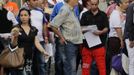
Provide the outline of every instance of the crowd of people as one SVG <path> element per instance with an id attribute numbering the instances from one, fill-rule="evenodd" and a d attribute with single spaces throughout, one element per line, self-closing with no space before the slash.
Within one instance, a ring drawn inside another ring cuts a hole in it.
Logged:
<path id="1" fill-rule="evenodd" d="M 55 67 L 55 75 L 77 75 L 79 65 L 81 65 L 80 69 L 82 70 L 81 75 L 134 75 L 134 35 L 134 14 L 134 0 L 110 0 L 106 3 L 106 0 L 26 0 L 20 8 L 18 6 L 16 3 L 9 0 L 0 0 L 0 54 L 6 47 L 10 46 L 13 50 L 17 46 L 20 48 L 24 48 L 24 57 L 25 61 L 24 65 L 18 68 L 5 68 L 0 64 L 0 75 L 50 75 L 51 64 L 53 63 Z M 122 53 L 121 64 L 123 69 L 119 70 L 113 67 L 113 57 Z M 107 4 L 107 9 L 103 10 L 98 5 L 103 2 Z M 47 50 L 46 45 L 51 43 L 52 53 L 54 54 L 50 54 L 50 51 Z M 18 30 L 20 33 L 13 33 L 14 30 Z M 126 56 L 126 59 L 123 57 Z"/>

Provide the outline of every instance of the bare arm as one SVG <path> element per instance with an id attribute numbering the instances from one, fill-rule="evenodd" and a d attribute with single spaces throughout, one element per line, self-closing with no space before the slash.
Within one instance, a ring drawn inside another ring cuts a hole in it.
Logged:
<path id="1" fill-rule="evenodd" d="M 36 47 L 39 51 L 45 55 L 49 55 L 42 46 L 36 36 L 35 38 L 35 42 L 34 43 Z"/>
<path id="2" fill-rule="evenodd" d="M 66 43 L 65 39 L 61 33 L 58 29 L 58 28 L 51 26 L 51 30 L 52 29 L 54 33 L 58 35 L 60 39 L 60 41 L 63 45 L 65 43 L 66 45 Z"/>
<path id="3" fill-rule="evenodd" d="M 43 30 L 45 43 L 48 43 L 48 25 L 46 24 L 43 25 Z"/>
<path id="4" fill-rule="evenodd" d="M 108 28 L 106 27 L 102 30 L 98 30 L 94 32 L 92 32 L 96 35 L 100 35 L 104 34 L 108 32 Z"/>
<path id="5" fill-rule="evenodd" d="M 122 29 L 123 28 L 118 27 L 119 28 L 115 28 L 116 31 L 119 38 L 121 42 L 121 48 L 125 47 L 124 46 L 123 38 Z"/>

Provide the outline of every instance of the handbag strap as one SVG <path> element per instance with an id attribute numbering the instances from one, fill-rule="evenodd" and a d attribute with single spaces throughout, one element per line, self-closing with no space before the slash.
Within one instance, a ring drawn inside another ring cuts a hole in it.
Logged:
<path id="1" fill-rule="evenodd" d="M 12 53 L 14 51 L 19 48 L 18 47 L 17 45 L 15 48 L 11 48 L 10 44 L 9 46 L 9 50 L 10 49 Z"/>

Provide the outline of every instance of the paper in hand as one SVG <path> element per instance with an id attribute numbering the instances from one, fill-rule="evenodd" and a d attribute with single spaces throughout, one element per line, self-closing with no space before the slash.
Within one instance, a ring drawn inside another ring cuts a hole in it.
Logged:
<path id="1" fill-rule="evenodd" d="M 99 36 L 93 34 L 93 32 L 98 30 L 96 25 L 91 25 L 86 28 L 89 29 L 89 31 L 85 33 L 84 32 L 84 37 L 85 37 L 89 47 L 90 48 L 95 46 L 101 44 L 101 41 Z"/>

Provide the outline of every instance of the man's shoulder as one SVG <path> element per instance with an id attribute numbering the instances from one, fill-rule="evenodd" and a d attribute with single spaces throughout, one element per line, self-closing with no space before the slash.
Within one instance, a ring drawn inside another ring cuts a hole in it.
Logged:
<path id="1" fill-rule="evenodd" d="M 85 16 L 89 15 L 92 15 L 91 11 L 89 10 L 87 11 L 86 11 L 81 15 L 87 15 Z"/>
<path id="2" fill-rule="evenodd" d="M 63 5 L 60 10 L 59 12 L 64 12 L 65 13 L 69 12 L 69 7 L 67 5 Z"/>
<path id="3" fill-rule="evenodd" d="M 104 11 L 100 10 L 99 11 L 100 15 L 106 17 L 107 17 L 107 15 Z"/>
<path id="4" fill-rule="evenodd" d="M 90 10 L 88 10 L 83 13 L 84 14 L 90 14 Z"/>
<path id="5" fill-rule="evenodd" d="M 61 9 L 68 10 L 70 8 L 66 5 L 68 4 L 64 4 L 61 8 Z"/>

